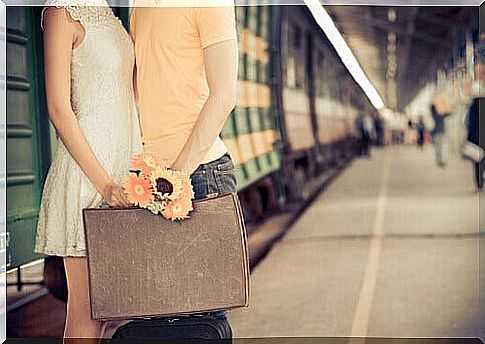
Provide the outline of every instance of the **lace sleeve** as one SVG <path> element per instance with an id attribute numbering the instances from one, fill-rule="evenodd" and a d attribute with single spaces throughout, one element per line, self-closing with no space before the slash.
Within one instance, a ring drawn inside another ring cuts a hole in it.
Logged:
<path id="1" fill-rule="evenodd" d="M 96 26 L 105 22 L 112 14 L 110 8 L 105 0 L 48 0 L 45 4 L 45 6 L 42 12 L 41 23 L 42 30 L 44 27 L 44 17 L 46 10 L 53 7 L 58 8 L 63 8 L 71 21 L 78 21 L 86 29 L 91 25 Z"/>
<path id="2" fill-rule="evenodd" d="M 82 20 L 82 16 L 80 12 L 78 7 L 74 6 L 70 6 L 64 5 L 59 1 L 48 1 L 43 9 L 41 13 L 41 24 L 40 24 L 43 31 L 45 29 L 44 24 L 44 18 L 46 14 L 46 10 L 47 11 L 52 8 L 63 9 L 64 15 L 65 15 L 67 20 L 71 22 L 75 21 L 79 21 L 82 25 L 83 24 Z"/>

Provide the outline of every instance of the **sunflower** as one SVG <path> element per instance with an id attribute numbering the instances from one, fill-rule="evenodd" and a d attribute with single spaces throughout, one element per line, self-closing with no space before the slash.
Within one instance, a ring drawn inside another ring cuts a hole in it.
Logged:
<path id="1" fill-rule="evenodd" d="M 182 190 L 182 180 L 177 174 L 172 171 L 162 167 L 156 167 L 152 172 L 150 176 L 150 180 L 155 193 L 163 199 L 174 200 L 180 197 Z"/>
<path id="2" fill-rule="evenodd" d="M 148 180 L 144 178 L 138 176 L 132 173 L 131 172 L 125 180 L 123 184 L 124 191 L 130 203 L 137 205 L 141 207 L 145 207 L 153 201 L 152 186 Z"/>

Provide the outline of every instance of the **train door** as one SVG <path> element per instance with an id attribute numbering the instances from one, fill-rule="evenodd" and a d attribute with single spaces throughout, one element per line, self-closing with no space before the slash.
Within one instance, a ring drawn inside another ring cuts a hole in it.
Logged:
<path id="1" fill-rule="evenodd" d="M 33 253 L 36 226 L 44 177 L 50 161 L 50 139 L 46 108 L 44 103 L 43 84 L 42 56 L 40 40 L 40 9 L 32 7 L 7 7 L 7 31 L 6 35 L 7 45 L 7 78 L 6 82 L 7 94 L 7 123 L 6 127 L 7 153 L 7 270 L 14 268 L 41 257 Z"/>

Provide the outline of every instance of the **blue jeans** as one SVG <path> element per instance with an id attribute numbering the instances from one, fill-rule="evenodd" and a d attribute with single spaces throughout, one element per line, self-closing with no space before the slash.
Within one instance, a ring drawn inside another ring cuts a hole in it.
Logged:
<path id="1" fill-rule="evenodd" d="M 236 184 L 236 179 L 234 171 L 234 165 L 229 154 L 227 153 L 220 158 L 209 163 L 199 165 L 199 167 L 192 173 L 191 178 L 196 200 L 237 191 Z"/>
<path id="2" fill-rule="evenodd" d="M 237 191 L 234 165 L 229 154 L 227 152 L 225 155 L 218 159 L 208 163 L 199 165 L 199 167 L 192 173 L 191 178 L 196 200 L 215 196 Z M 226 311 L 223 310 L 204 314 L 210 315 L 222 318 L 226 318 Z"/>

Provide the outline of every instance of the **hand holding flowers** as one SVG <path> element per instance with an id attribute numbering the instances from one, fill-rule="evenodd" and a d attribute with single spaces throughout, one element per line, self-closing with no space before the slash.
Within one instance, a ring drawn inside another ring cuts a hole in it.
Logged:
<path id="1" fill-rule="evenodd" d="M 181 171 L 170 170 L 168 162 L 158 158 L 155 154 L 149 153 L 143 153 L 134 157 L 132 161 L 130 174 L 126 177 L 123 186 L 125 192 L 130 203 L 136 206 L 147 209 L 155 214 L 160 214 L 167 219 L 174 221 L 188 218 L 189 212 L 193 210 L 192 201 L 194 194 L 189 176 Z"/>
<path id="2" fill-rule="evenodd" d="M 106 203 L 110 206 L 114 206 L 125 207 L 129 206 L 129 202 L 125 193 L 122 186 L 114 183 L 110 181 L 103 189 L 102 196 Z"/>

